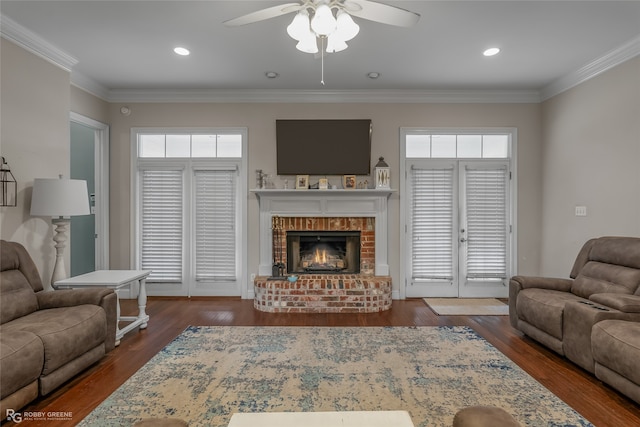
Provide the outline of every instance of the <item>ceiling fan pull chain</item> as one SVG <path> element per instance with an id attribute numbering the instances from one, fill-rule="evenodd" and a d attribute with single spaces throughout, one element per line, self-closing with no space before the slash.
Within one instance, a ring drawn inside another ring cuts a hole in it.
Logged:
<path id="1" fill-rule="evenodd" d="M 321 41 L 321 84 L 324 85 L 325 85 L 324 78 L 324 37 L 320 37 Z"/>

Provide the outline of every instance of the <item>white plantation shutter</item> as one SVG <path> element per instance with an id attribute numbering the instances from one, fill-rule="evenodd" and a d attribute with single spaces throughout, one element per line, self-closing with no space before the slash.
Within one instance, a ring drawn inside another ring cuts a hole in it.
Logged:
<path id="1" fill-rule="evenodd" d="M 141 268 L 153 270 L 148 278 L 148 282 L 182 282 L 182 267 L 183 211 L 183 170 L 141 170 Z"/>
<path id="2" fill-rule="evenodd" d="M 507 188 L 508 172 L 506 166 L 493 168 L 481 167 L 477 168 L 466 166 L 465 171 L 465 193 L 467 236 L 467 262 L 466 269 L 467 279 L 505 279 L 507 275 L 507 240 L 508 236 L 507 199 Z"/>
<path id="3" fill-rule="evenodd" d="M 453 269 L 454 265 L 453 240 L 455 234 L 453 221 L 454 201 L 454 170 L 453 166 L 445 168 L 433 168 L 427 169 L 411 168 L 412 181 L 411 185 L 412 197 L 411 215 L 412 233 L 412 279 L 452 280 L 454 276 Z"/>
<path id="4" fill-rule="evenodd" d="M 195 237 L 195 265 L 196 269 L 195 276 L 197 281 L 235 281 L 237 273 L 236 264 L 236 180 L 237 172 L 233 170 L 199 170 L 195 171 Z"/>

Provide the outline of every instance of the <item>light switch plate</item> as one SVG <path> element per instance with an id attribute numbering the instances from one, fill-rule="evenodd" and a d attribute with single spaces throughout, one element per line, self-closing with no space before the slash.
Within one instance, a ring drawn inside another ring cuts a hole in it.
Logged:
<path id="1" fill-rule="evenodd" d="M 585 206 L 575 206 L 575 216 L 587 216 L 587 207 Z"/>

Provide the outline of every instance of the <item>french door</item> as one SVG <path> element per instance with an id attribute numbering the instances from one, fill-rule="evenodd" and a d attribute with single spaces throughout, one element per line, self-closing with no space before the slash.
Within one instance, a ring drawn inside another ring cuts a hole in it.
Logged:
<path id="1" fill-rule="evenodd" d="M 510 173 L 508 160 L 457 160 L 415 159 L 407 163 L 406 183 L 407 195 L 407 211 L 406 244 L 407 264 L 406 297 L 508 297 L 508 279 L 510 275 L 511 243 L 511 230 Z"/>

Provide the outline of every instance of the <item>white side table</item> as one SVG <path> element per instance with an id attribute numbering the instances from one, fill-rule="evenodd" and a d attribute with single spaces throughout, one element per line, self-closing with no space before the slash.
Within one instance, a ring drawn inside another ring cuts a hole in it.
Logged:
<path id="1" fill-rule="evenodd" d="M 415 427 L 407 411 L 347 411 L 345 412 L 285 412 L 263 413 L 234 413 L 227 427 L 297 427 L 301 426 L 310 427 L 394 427 Z"/>
<path id="2" fill-rule="evenodd" d="M 99 270 L 70 278 L 57 281 L 53 284 L 54 289 L 86 288 L 99 287 L 110 288 L 116 290 L 130 285 L 135 282 L 139 282 L 140 286 L 139 288 L 138 303 L 139 311 L 137 316 L 120 316 L 120 303 L 118 298 L 117 305 L 116 339 L 115 346 L 119 345 L 122 337 L 127 333 L 138 326 L 142 329 L 146 328 L 148 323 L 149 317 L 145 312 L 147 299 L 146 290 L 146 278 L 153 271 L 149 270 Z M 131 322 L 122 329 L 118 326 L 120 321 Z"/>

